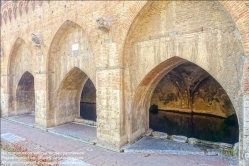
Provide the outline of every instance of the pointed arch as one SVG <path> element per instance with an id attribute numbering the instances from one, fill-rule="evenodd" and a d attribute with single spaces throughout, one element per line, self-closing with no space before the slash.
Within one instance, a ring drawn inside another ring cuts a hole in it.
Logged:
<path id="1" fill-rule="evenodd" d="M 229 96 L 238 116 L 241 131 L 243 127 L 243 108 L 242 97 L 237 95 L 242 86 L 242 69 L 243 63 L 242 58 L 245 53 L 245 47 L 243 48 L 240 34 L 242 29 L 238 28 L 238 22 L 232 19 L 229 14 L 219 2 L 211 1 L 204 2 L 176 1 L 171 2 L 167 1 L 148 1 L 142 5 L 131 25 L 124 44 L 123 53 L 123 65 L 128 68 L 124 73 L 124 87 L 128 88 L 123 92 L 126 97 L 126 101 L 125 108 L 128 120 L 134 118 L 143 116 L 144 119 L 137 119 L 130 122 L 131 128 L 127 127 L 127 131 L 130 132 L 130 140 L 133 141 L 148 129 L 148 124 L 146 124 L 146 116 L 142 114 L 149 108 L 148 101 L 140 101 L 151 94 L 151 90 L 156 84 L 152 83 L 161 72 L 174 64 L 175 56 L 191 62 L 199 66 L 208 72 L 223 88 Z M 219 17 L 212 20 L 204 21 L 207 17 L 204 18 L 203 15 L 196 15 L 195 9 L 211 15 L 211 13 L 219 13 Z M 226 20 L 227 25 L 216 27 L 220 22 L 219 20 Z M 170 62 L 166 66 L 162 65 L 165 61 Z M 243 4 L 240 5 L 244 8 Z M 200 3 L 206 3 L 205 5 Z M 137 114 L 132 113 L 133 111 Z"/>
<path id="2" fill-rule="evenodd" d="M 7 69 L 7 73 L 8 75 L 7 80 L 7 84 L 8 88 L 7 89 L 7 93 L 9 97 L 8 106 L 8 111 L 9 115 L 15 115 L 16 113 L 16 102 L 17 104 L 16 95 L 16 88 L 18 85 L 19 81 L 23 74 L 27 71 L 33 75 L 33 70 L 32 66 L 33 62 L 33 57 L 29 48 L 25 41 L 20 37 L 18 37 L 14 43 L 12 47 L 9 55 L 7 65 L 8 63 Z"/>
<path id="3" fill-rule="evenodd" d="M 29 71 L 25 71 L 27 72 L 24 72 L 19 80 L 15 91 L 16 97 L 16 104 L 15 108 L 16 112 L 15 114 L 17 115 L 19 114 L 30 113 L 34 113 L 35 111 L 35 96 L 34 81 L 34 77 Z"/>
<path id="4" fill-rule="evenodd" d="M 49 50 L 46 62 L 46 66 L 48 71 L 47 79 L 48 78 L 47 84 L 47 88 L 48 94 L 50 111 L 54 112 L 57 107 L 56 103 L 57 99 L 57 90 L 62 86 L 61 84 L 68 74 L 72 68 L 77 68 L 85 73 L 89 79 L 93 82 L 94 86 L 96 83 L 96 69 L 95 60 L 91 44 L 86 33 L 80 25 L 72 21 L 67 20 L 63 23 L 55 34 L 52 40 Z M 54 125 L 54 115 L 50 113 L 51 117 L 48 117 L 49 121 L 49 125 Z M 78 49 L 76 54 L 74 55 L 72 51 L 73 45 L 76 45 Z"/>
<path id="5" fill-rule="evenodd" d="M 25 45 L 27 48 L 27 43 L 25 42 L 23 38 L 19 37 L 15 40 L 15 41 L 13 45 L 12 46 L 10 53 L 8 57 L 8 69 L 7 73 L 9 74 L 13 73 L 13 66 L 11 66 L 11 64 L 14 60 L 16 54 L 17 54 L 21 47 Z M 29 47 L 28 49 L 30 50 Z M 30 53 L 31 55 L 31 52 Z"/>
<path id="6" fill-rule="evenodd" d="M 66 74 L 64 78 L 61 82 L 59 87 L 56 91 L 55 103 L 54 112 L 54 120 L 53 125 L 59 125 L 65 123 L 74 121 L 74 119 L 79 117 L 80 115 L 80 103 L 82 91 L 84 86 L 89 79 L 89 78 L 83 71 L 76 67 L 74 67 Z"/>

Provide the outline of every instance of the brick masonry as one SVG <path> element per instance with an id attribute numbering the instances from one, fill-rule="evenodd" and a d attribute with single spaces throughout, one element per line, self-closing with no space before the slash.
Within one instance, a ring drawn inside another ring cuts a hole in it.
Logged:
<path id="1" fill-rule="evenodd" d="M 118 149 L 124 144 L 133 141 L 145 133 L 148 128 L 148 109 L 153 90 L 162 77 L 170 70 L 176 66 L 186 61 L 192 62 L 204 69 L 219 82 L 230 98 L 238 117 L 240 128 L 240 163 L 245 165 L 248 161 L 245 154 L 249 153 L 246 147 L 249 141 L 245 134 L 247 125 L 246 120 L 247 110 L 244 104 L 248 95 L 248 64 L 245 57 L 249 56 L 249 13 L 247 1 L 194 2 L 168 1 L 149 2 L 145 1 L 102 1 L 98 2 L 84 1 L 70 1 L 66 2 L 56 1 L 41 1 L 37 2 L 19 1 L 15 4 L 4 2 L 1 7 L 1 112 L 2 116 L 18 115 L 16 95 L 16 88 L 22 75 L 27 71 L 33 75 L 34 79 L 36 123 L 45 127 L 49 127 L 70 121 L 80 114 L 77 110 L 79 106 L 77 103 L 80 99 L 80 93 L 87 78 L 91 79 L 97 90 L 96 102 L 97 112 L 97 137 L 98 143 Z M 111 31 L 104 31 L 98 28 L 96 21 L 97 16 L 101 16 L 111 23 Z M 31 40 L 32 32 L 42 40 L 40 47 L 35 46 Z M 71 86 L 72 81 L 76 80 L 78 75 L 85 75 L 84 79 L 78 79 L 78 86 Z M 79 48 L 77 56 L 73 55 L 71 47 L 77 43 Z"/>

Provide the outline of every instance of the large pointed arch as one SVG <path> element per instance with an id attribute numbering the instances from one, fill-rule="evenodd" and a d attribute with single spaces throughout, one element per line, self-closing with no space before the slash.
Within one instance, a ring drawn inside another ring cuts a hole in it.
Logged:
<path id="1" fill-rule="evenodd" d="M 33 75 L 34 75 L 33 68 L 32 68 L 34 61 L 31 51 L 28 45 L 22 38 L 18 37 L 12 47 L 9 55 L 7 65 L 8 63 L 7 69 L 8 77 L 7 81 L 8 85 L 7 91 L 8 97 L 8 114 L 11 115 L 15 115 L 16 113 L 16 92 L 15 90 L 18 85 L 19 81 L 23 74 L 27 71 Z"/>
<path id="2" fill-rule="evenodd" d="M 209 29 L 200 23 L 195 24 L 188 22 L 192 17 L 191 12 L 194 12 L 194 4 L 180 4 L 183 3 L 193 3 L 188 1 L 177 1 L 172 2 L 166 1 L 150 2 L 144 4 L 130 28 L 125 43 L 123 51 L 123 65 L 128 67 L 124 71 L 124 80 L 125 112 L 128 121 L 131 120 L 127 125 L 128 139 L 132 142 L 148 129 L 145 112 L 149 109 L 148 103 L 150 103 L 150 98 L 148 101 L 142 100 L 148 96 L 152 95 L 152 90 L 156 84 L 156 77 L 160 76 L 162 71 L 166 70 L 173 65 L 178 65 L 173 61 L 181 62 L 187 60 L 199 66 L 208 72 L 224 89 L 227 93 L 236 111 L 240 125 L 240 131 L 243 127 L 243 108 L 242 97 L 237 95 L 243 86 L 242 83 L 242 68 L 243 64 L 242 57 L 245 54 L 239 32 L 234 21 L 219 2 L 197 2 L 197 8 L 204 12 L 212 12 L 198 7 L 202 3 L 207 3 L 207 6 L 213 5 L 211 9 L 219 13 L 221 17 L 229 22 L 229 25 L 220 27 L 210 33 L 216 19 L 213 22 L 205 21 L 211 28 Z M 183 6 L 186 6 L 186 11 L 182 12 L 182 17 L 172 14 L 176 9 L 181 10 Z M 222 51 L 218 52 L 216 48 L 223 46 Z M 166 14 L 170 5 L 171 14 Z M 203 20 L 202 15 L 198 15 L 198 20 Z M 190 13 L 188 19 L 185 13 Z M 211 45 L 216 49 L 209 49 Z M 179 28 L 180 24 L 185 24 Z M 198 25 L 195 30 L 194 25 Z M 164 14 L 159 12 L 165 11 Z M 216 34 L 213 37 L 213 32 Z M 221 39 L 224 37 L 228 39 Z M 140 118 L 135 120 L 133 118 Z M 206 7 L 204 4 L 202 7 Z M 208 39 L 208 42 L 204 41 Z M 165 63 L 167 65 L 161 65 Z M 193 27 L 192 29 L 188 27 Z M 220 41 L 222 41 L 222 46 Z"/>
<path id="3" fill-rule="evenodd" d="M 72 68 L 77 68 L 83 71 L 92 81 L 95 86 L 96 80 L 96 76 L 95 58 L 93 52 L 92 47 L 87 35 L 83 29 L 80 25 L 72 21 L 66 20 L 61 26 L 56 33 L 54 37 L 50 46 L 46 64 L 48 70 L 48 74 L 47 89 L 49 102 L 50 112 L 54 112 L 56 108 L 56 93 L 60 86 L 60 84 Z M 49 113 L 48 119 L 48 126 L 52 126 L 55 124 L 53 119 L 54 119 L 55 114 Z M 76 45 L 78 52 L 74 55 L 71 48 Z"/>

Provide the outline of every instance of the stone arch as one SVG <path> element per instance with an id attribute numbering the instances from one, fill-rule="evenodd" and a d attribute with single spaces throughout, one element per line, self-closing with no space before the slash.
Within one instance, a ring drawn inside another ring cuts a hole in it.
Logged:
<path id="1" fill-rule="evenodd" d="M 90 79 L 95 86 L 96 73 L 95 60 L 91 44 L 86 34 L 82 28 L 77 24 L 71 21 L 67 20 L 67 21 L 63 23 L 56 33 L 53 39 L 50 47 L 48 56 L 47 60 L 48 76 L 48 96 L 50 103 L 49 103 L 51 110 L 49 111 L 53 111 L 56 107 L 55 103 L 56 97 L 55 93 L 58 91 L 60 84 L 70 70 L 75 67 L 83 71 Z M 54 114 L 50 114 L 48 125 L 53 127 L 54 123 L 53 118 Z M 78 50 L 73 52 L 71 48 L 78 48 Z"/>
<path id="2" fill-rule="evenodd" d="M 58 125 L 74 121 L 74 119 L 79 117 L 80 115 L 80 103 L 82 90 L 84 86 L 89 79 L 88 77 L 83 71 L 76 67 L 74 67 L 74 68 L 70 70 L 62 81 L 56 94 L 55 105 L 55 114 L 54 121 L 55 119 L 54 125 Z"/>
<path id="3" fill-rule="evenodd" d="M 34 113 L 35 111 L 35 98 L 34 81 L 34 77 L 30 72 L 26 71 L 21 77 L 18 82 L 16 90 L 16 115 L 20 114 L 29 113 Z"/>
<path id="4" fill-rule="evenodd" d="M 157 81 L 171 68 L 187 60 L 199 66 L 208 72 L 224 89 L 227 93 L 236 111 L 239 120 L 240 130 L 242 130 L 243 126 L 242 96 L 237 95 L 242 88 L 242 68 L 243 64 L 242 57 L 244 54 L 239 32 L 232 19 L 218 2 L 201 2 L 179 1 L 171 2 L 167 1 L 163 2 L 149 2 L 138 15 L 130 29 L 125 42 L 123 58 L 123 63 L 127 68 L 124 73 L 124 94 L 126 97 L 125 102 L 127 103 L 125 107 L 127 118 L 131 120 L 127 126 L 129 141 L 133 141 L 147 131 L 148 127 L 148 105 L 152 91 L 155 87 Z M 212 14 L 216 14 L 216 18 L 209 19 Z M 227 24 L 219 25 L 222 19 Z M 202 14 L 195 14 L 200 11 Z"/>
<path id="5" fill-rule="evenodd" d="M 9 115 L 13 115 L 17 112 L 15 112 L 16 108 L 16 90 L 15 90 L 18 85 L 19 81 L 23 74 L 27 71 L 33 75 L 34 75 L 32 65 L 34 62 L 34 60 L 31 54 L 31 52 L 28 46 L 25 41 L 21 38 L 19 36 L 15 42 L 11 49 L 11 50 L 8 61 L 8 67 L 7 71 L 8 75 L 8 88 L 7 93 L 9 96 L 9 102 L 8 111 Z"/>

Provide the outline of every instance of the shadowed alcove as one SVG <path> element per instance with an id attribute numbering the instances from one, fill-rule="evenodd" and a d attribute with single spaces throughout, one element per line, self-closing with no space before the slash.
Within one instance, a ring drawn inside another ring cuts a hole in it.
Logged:
<path id="1" fill-rule="evenodd" d="M 35 99 L 34 82 L 34 78 L 32 74 L 26 71 L 22 76 L 18 84 L 16 92 L 16 108 L 17 114 L 32 113 L 36 112 L 35 111 Z"/>
<path id="2" fill-rule="evenodd" d="M 83 88 L 81 96 L 80 107 L 80 114 L 81 118 L 88 120 L 91 120 L 96 122 L 96 89 L 91 80 L 89 79 L 88 79 Z"/>
<path id="3" fill-rule="evenodd" d="M 185 62 L 168 72 L 159 82 L 155 89 L 151 99 L 150 115 L 149 117 L 150 127 L 154 130 L 168 133 L 170 135 L 182 135 L 199 139 L 218 142 L 234 143 L 238 142 L 238 137 L 239 131 L 237 117 L 233 106 L 226 92 L 216 80 L 207 72 L 200 67 L 190 62 Z"/>

